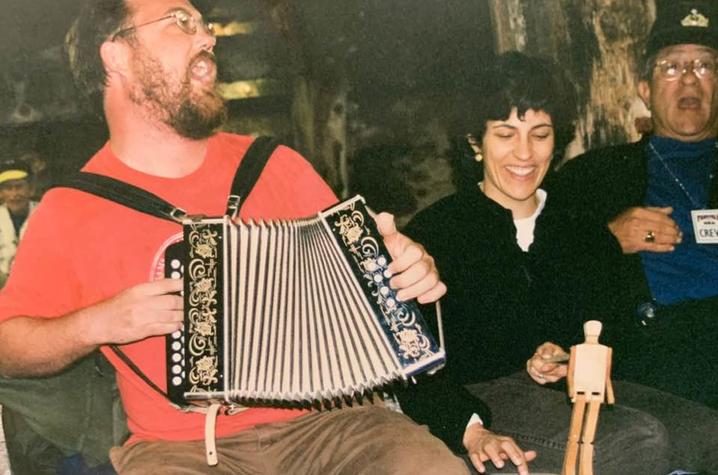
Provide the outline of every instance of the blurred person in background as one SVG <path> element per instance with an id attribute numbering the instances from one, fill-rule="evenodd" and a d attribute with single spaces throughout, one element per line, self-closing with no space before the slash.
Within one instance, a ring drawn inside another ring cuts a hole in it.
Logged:
<path id="1" fill-rule="evenodd" d="M 37 152 L 27 152 L 18 156 L 18 161 L 24 164 L 29 168 L 31 175 L 32 199 L 35 201 L 40 201 L 45 192 L 51 187 L 51 175 L 50 168 L 47 161 Z"/>
<path id="2" fill-rule="evenodd" d="M 8 161 L 0 164 L 0 198 L 3 202 L 0 206 L 0 286 L 5 285 L 17 248 L 18 242 L 22 237 L 26 228 L 28 218 L 33 211 L 37 203 L 31 200 L 32 192 L 32 174 L 30 168 L 24 163 L 20 161 Z"/>

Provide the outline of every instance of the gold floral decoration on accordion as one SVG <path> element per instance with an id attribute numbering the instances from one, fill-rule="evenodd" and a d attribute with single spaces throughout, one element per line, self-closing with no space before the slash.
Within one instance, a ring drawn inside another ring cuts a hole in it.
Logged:
<path id="1" fill-rule="evenodd" d="M 433 356 L 430 340 L 426 336 L 414 313 L 408 305 L 397 300 L 395 291 L 390 288 L 388 281 L 391 276 L 388 270 L 389 261 L 381 243 L 372 235 L 372 231 L 366 224 L 364 214 L 353 206 L 341 211 L 334 224 L 350 254 L 363 273 L 363 277 L 381 311 L 384 321 L 384 326 L 391 334 L 400 359 L 411 362 L 420 360 Z"/>
<path id="2" fill-rule="evenodd" d="M 192 225 L 187 236 L 189 248 L 189 260 L 187 265 L 185 278 L 189 283 L 187 322 L 189 326 L 188 335 L 188 381 L 189 385 L 188 392 L 206 391 L 207 387 L 217 382 L 219 373 L 218 360 L 217 321 L 218 296 L 216 290 L 218 275 L 218 232 L 206 226 Z"/>

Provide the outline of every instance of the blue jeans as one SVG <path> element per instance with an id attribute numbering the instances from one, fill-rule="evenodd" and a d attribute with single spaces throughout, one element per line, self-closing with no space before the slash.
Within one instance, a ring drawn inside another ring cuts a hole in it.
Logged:
<path id="1" fill-rule="evenodd" d="M 677 468 L 698 472 L 702 475 L 718 475 L 718 411 L 701 404 L 645 386 L 625 381 L 615 382 L 617 400 L 626 405 L 652 415 L 662 422 L 669 434 L 670 446 L 670 459 L 672 468 Z"/>
<path id="2" fill-rule="evenodd" d="M 484 401 L 492 410 L 492 431 L 510 436 L 525 450 L 535 449 L 539 456 L 529 465 L 532 472 L 561 472 L 568 434 L 572 406 L 565 392 L 539 386 L 523 372 L 482 383 L 467 386 L 470 392 Z M 599 415 L 598 428 L 594 442 L 594 473 L 602 475 L 664 475 L 670 472 L 669 437 L 665 427 L 657 418 L 631 407 L 617 404 L 612 406 L 602 405 Z M 613 383 L 617 402 L 622 402 L 623 386 L 619 383 Z M 507 467 L 506 472 L 515 472 L 515 468 Z"/>

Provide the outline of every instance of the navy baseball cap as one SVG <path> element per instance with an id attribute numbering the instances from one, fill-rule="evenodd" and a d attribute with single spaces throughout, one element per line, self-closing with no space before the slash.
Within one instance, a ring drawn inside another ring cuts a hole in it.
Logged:
<path id="1" fill-rule="evenodd" d="M 703 45 L 718 50 L 718 0 L 700 0 L 686 1 L 677 0 L 664 2 L 658 6 L 656 19 L 650 32 L 646 48 L 646 58 L 666 47 L 678 44 L 692 44 Z"/>

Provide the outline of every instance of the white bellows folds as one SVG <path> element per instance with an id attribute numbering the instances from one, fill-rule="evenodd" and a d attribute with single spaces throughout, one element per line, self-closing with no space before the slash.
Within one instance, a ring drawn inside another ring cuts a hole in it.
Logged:
<path id="1" fill-rule="evenodd" d="M 174 401 L 221 399 L 227 402 L 309 403 L 355 397 L 395 380 L 440 367 L 445 359 L 443 348 L 437 345 L 415 303 L 396 301 L 394 290 L 389 287 L 388 254 L 361 197 L 357 196 L 320 213 L 315 217 L 301 220 L 236 223 L 227 218 L 190 221 L 185 224 L 184 244 L 166 253 L 167 275 L 184 278 L 185 330 L 168 337 L 168 391 Z"/>

